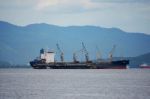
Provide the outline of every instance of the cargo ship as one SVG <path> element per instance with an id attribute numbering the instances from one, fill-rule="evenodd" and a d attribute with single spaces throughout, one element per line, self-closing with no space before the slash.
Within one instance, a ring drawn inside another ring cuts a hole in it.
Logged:
<path id="1" fill-rule="evenodd" d="M 62 50 L 60 48 L 58 44 L 56 44 L 57 46 L 58 52 L 56 52 L 60 54 L 60 62 L 55 61 L 55 52 L 53 51 L 46 51 L 45 49 L 41 49 L 40 52 L 40 56 L 35 59 L 32 61 L 30 61 L 30 66 L 31 64 L 32 68 L 37 69 L 48 69 L 46 68 L 55 69 L 126 69 L 128 64 L 129 64 L 129 60 L 115 60 L 115 62 L 112 58 L 115 47 L 115 45 L 111 51 L 110 50 L 109 56 L 109 60 L 105 61 L 103 61 L 99 58 L 98 57 L 96 61 L 93 61 L 89 60 L 89 58 L 88 51 L 86 49 L 84 44 L 82 42 L 82 47 L 83 47 L 82 49 L 74 53 L 73 54 L 73 61 L 71 62 L 65 62 L 64 59 L 64 54 Z M 85 61 L 83 62 L 78 61 L 77 58 L 77 54 L 78 52 L 82 52 L 82 53 L 84 52 L 85 57 Z"/>

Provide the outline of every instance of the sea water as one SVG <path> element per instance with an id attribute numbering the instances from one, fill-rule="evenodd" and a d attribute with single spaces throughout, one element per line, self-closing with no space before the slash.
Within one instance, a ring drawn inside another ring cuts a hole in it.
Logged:
<path id="1" fill-rule="evenodd" d="M 60 69 L 62 70 L 50 69 L 0 69 L 0 99 L 150 99 L 150 70 L 142 69 L 128 69 L 124 70 L 116 69 L 87 69 L 67 70 Z"/>

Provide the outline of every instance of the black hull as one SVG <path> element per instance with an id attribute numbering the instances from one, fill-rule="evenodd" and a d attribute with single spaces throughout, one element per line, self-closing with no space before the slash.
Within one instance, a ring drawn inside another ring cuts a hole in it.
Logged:
<path id="1" fill-rule="evenodd" d="M 129 60 L 119 60 L 119 61 L 105 62 L 100 63 L 96 64 L 96 67 L 99 69 L 126 69 L 128 64 L 129 64 Z"/>
<path id="2" fill-rule="evenodd" d="M 122 60 L 118 61 L 107 62 L 95 63 L 49 63 L 51 64 L 41 63 L 36 61 L 32 61 L 30 62 L 31 66 L 35 69 L 44 69 L 48 68 L 53 69 L 126 69 L 128 64 L 129 64 L 129 60 Z"/>

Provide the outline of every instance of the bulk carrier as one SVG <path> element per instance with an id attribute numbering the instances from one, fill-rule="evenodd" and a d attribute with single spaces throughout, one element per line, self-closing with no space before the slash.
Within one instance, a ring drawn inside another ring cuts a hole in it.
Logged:
<path id="1" fill-rule="evenodd" d="M 35 69 L 44 69 L 48 68 L 53 69 L 126 69 L 128 64 L 129 64 L 129 60 L 119 60 L 113 61 L 113 53 L 115 49 L 115 46 L 112 47 L 114 48 L 110 51 L 109 56 L 109 60 L 105 61 L 103 61 L 99 59 L 98 59 L 95 61 L 90 61 L 89 58 L 88 52 L 85 47 L 84 43 L 82 43 L 82 49 L 74 53 L 73 54 L 73 62 L 65 62 L 64 59 L 64 54 L 62 50 L 60 48 L 58 44 L 57 45 L 58 52 L 60 55 L 60 60 L 61 60 L 60 62 L 56 62 L 55 59 L 55 52 L 53 51 L 47 51 L 43 49 L 40 50 L 40 56 L 32 61 L 30 61 L 30 65 Z M 85 57 L 85 61 L 83 62 L 78 61 L 77 58 L 77 52 L 84 52 Z"/>

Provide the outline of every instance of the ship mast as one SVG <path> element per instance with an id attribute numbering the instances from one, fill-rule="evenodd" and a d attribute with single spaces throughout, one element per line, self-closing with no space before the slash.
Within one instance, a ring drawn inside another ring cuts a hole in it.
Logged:
<path id="1" fill-rule="evenodd" d="M 62 50 L 60 48 L 58 42 L 56 45 L 58 50 L 60 54 L 60 58 L 61 62 L 64 62 L 64 54 Z"/>
<path id="2" fill-rule="evenodd" d="M 109 52 L 109 56 L 110 62 L 112 62 L 113 54 L 116 48 L 116 45 L 113 45 L 113 47 L 111 51 Z"/>
<path id="3" fill-rule="evenodd" d="M 88 51 L 87 51 L 85 46 L 83 42 L 82 43 L 82 48 L 84 49 L 82 49 L 85 54 L 85 58 L 87 63 L 92 62 L 90 61 L 89 60 L 89 56 Z"/>

